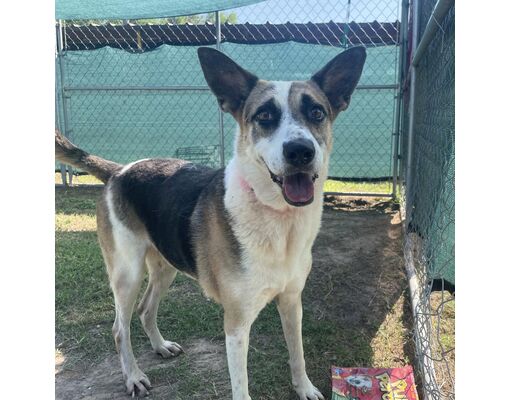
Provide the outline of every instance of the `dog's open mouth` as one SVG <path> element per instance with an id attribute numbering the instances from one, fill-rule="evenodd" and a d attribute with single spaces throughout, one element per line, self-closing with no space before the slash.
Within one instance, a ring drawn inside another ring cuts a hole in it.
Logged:
<path id="1" fill-rule="evenodd" d="M 288 203 L 294 206 L 305 206 L 312 203 L 314 199 L 314 183 L 318 176 L 317 174 L 308 173 L 304 172 L 300 172 L 283 176 L 276 176 L 268 167 L 271 177 L 271 179 L 281 187 L 284 198 Z"/>

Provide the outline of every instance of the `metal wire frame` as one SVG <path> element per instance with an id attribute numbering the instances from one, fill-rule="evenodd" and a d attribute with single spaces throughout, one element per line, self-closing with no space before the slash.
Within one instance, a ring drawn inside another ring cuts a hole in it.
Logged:
<path id="1" fill-rule="evenodd" d="M 413 217 L 417 212 L 423 218 L 425 206 L 429 213 L 437 208 L 428 204 L 439 201 L 433 197 L 441 195 L 429 193 L 429 198 L 417 203 L 414 197 L 419 185 L 433 178 L 429 175 L 418 182 L 416 160 L 423 156 L 420 152 L 425 150 L 419 146 L 425 141 L 421 136 L 418 143 L 416 138 L 417 122 L 417 100 L 426 95 L 423 91 L 417 93 L 417 72 L 423 73 L 431 68 L 430 62 L 422 63 L 430 45 L 436 40 L 436 33 L 440 30 L 444 31 L 441 25 L 446 15 L 454 9 L 454 2 L 450 0 L 440 0 L 436 2 L 433 10 L 422 10 L 424 0 L 412 0 L 412 36 L 411 59 L 406 79 L 402 80 L 404 86 L 408 85 L 409 93 L 408 108 L 403 110 L 402 121 L 406 121 L 407 134 L 401 137 L 402 150 L 406 156 L 400 170 L 400 176 L 405 177 L 400 183 L 405 206 L 402 210 L 405 222 L 403 226 L 404 234 L 404 252 L 414 319 L 414 336 L 416 357 L 425 399 L 454 399 L 454 371 L 448 357 L 455 348 L 445 348 L 440 340 L 441 324 L 445 322 L 444 311 L 449 302 L 454 302 L 454 294 L 446 294 L 445 281 L 441 280 L 439 291 L 440 300 L 438 305 L 432 304 L 433 278 L 431 271 L 431 265 L 438 262 L 439 253 L 430 249 L 432 237 L 428 235 L 438 235 L 433 231 L 444 228 L 445 232 L 438 232 L 442 242 L 447 238 L 442 235 L 450 235 L 449 226 L 455 221 L 448 198 L 440 200 L 448 206 L 442 205 L 441 225 L 416 228 L 413 224 L 424 224 L 424 221 L 413 222 Z M 442 174 L 447 173 L 451 165 L 447 163 L 435 164 Z M 442 148 L 433 148 L 438 143 L 429 143 L 432 152 L 448 152 Z M 420 19 L 425 15 L 431 15 L 424 27 L 420 26 Z M 403 11 L 405 16 L 409 3 L 403 0 Z M 443 264 L 452 263 L 454 255 L 451 255 Z M 448 197 L 454 189 L 451 185 L 448 189 Z M 429 114 L 438 110 L 424 110 Z M 448 182 L 449 177 L 442 177 L 443 181 Z M 423 174 L 433 174 L 428 169 Z M 445 83 L 452 86 L 452 80 Z M 429 221 L 434 217 L 428 214 Z M 424 88 L 430 92 L 433 88 Z"/>
<path id="2" fill-rule="evenodd" d="M 128 86 L 106 87 L 102 86 L 88 87 L 65 87 L 64 70 L 62 63 L 62 57 L 58 57 L 64 50 L 64 38 L 63 33 L 64 25 L 62 20 L 58 20 L 57 48 L 57 54 L 58 66 L 60 70 L 61 84 L 61 97 L 64 104 L 62 108 L 64 117 L 63 125 L 64 131 L 64 135 L 69 136 L 70 134 L 69 125 L 67 117 L 67 107 L 65 103 L 68 97 L 67 93 L 74 91 L 84 91 L 88 90 L 105 91 L 111 90 L 156 91 L 190 91 L 201 90 L 208 91 L 210 87 L 204 86 L 186 86 L 148 87 L 142 88 L 135 86 Z M 218 105 L 219 125 L 220 161 L 221 167 L 225 167 L 225 156 L 224 133 L 223 112 Z M 71 185 L 73 176 L 72 167 L 60 163 L 60 171 L 63 186 L 67 186 L 67 172 L 70 171 L 69 176 L 69 181 Z M 221 51 L 221 26 L 220 15 L 218 11 L 215 12 L 216 40 L 216 48 Z M 58 113 L 56 110 L 56 121 L 58 118 Z"/>
<path id="3" fill-rule="evenodd" d="M 69 137 L 69 125 L 67 113 L 67 95 L 64 86 L 64 69 L 62 63 L 62 57 L 59 56 L 64 50 L 63 27 L 62 21 L 58 20 L 56 57 L 60 74 L 61 81 L 60 84 L 60 92 L 55 94 L 55 101 L 56 123 L 58 128 L 63 129 L 63 134 Z M 72 179 L 73 175 L 72 168 L 73 167 L 60 163 L 60 171 L 63 186 L 67 186 L 68 171 L 70 171 L 69 176 L 69 183 L 72 184 Z M 62 109 L 63 121 L 59 121 L 58 103 L 57 100 L 60 93 L 62 104 Z"/>
<path id="4" fill-rule="evenodd" d="M 205 86 L 186 85 L 174 86 L 122 86 L 118 85 L 110 86 L 70 85 L 65 83 L 65 71 L 61 71 L 62 83 L 61 87 L 64 110 L 68 109 L 67 105 L 70 97 L 76 93 L 91 91 L 134 92 L 146 93 L 186 91 L 205 91 L 209 89 Z M 393 139 L 391 156 L 393 165 L 390 179 L 391 187 L 388 193 L 381 194 L 367 193 L 343 193 L 335 192 L 335 194 L 353 196 L 364 196 L 395 197 L 397 190 L 397 171 L 395 167 L 398 163 L 398 136 L 400 119 L 397 114 L 401 106 L 397 104 L 394 108 Z M 348 23 L 351 16 L 351 1 L 347 1 L 346 26 L 347 30 L 344 36 L 345 45 L 349 45 L 350 41 L 375 40 L 372 45 L 376 45 L 380 37 L 375 36 L 371 39 L 375 31 L 369 31 L 365 24 Z M 59 53 L 63 52 L 70 40 L 79 40 L 87 49 L 87 36 L 69 36 L 65 34 L 70 26 L 69 21 L 59 21 L 58 28 L 58 49 Z M 401 101 L 400 88 L 397 79 L 395 84 L 377 84 L 359 85 L 358 90 L 386 90 L 393 91 L 397 103 Z M 218 140 L 221 150 L 219 162 L 222 167 L 225 163 L 225 131 L 222 112 L 218 111 Z M 134 46 L 131 50 L 135 51 L 139 48 L 156 45 L 150 35 L 142 35 L 137 37 Z M 219 13 L 215 13 L 215 30 L 216 48 L 221 48 L 222 26 L 219 20 Z M 119 25 L 115 27 L 121 35 L 131 37 L 136 27 L 135 25 Z M 285 35 L 292 35 L 299 24 L 288 22 L 280 28 L 285 30 Z M 386 24 L 379 24 L 380 35 L 387 35 L 379 40 L 388 41 L 395 33 L 389 31 L 385 33 Z M 262 34 L 275 38 L 274 34 L 266 26 L 250 25 Z M 63 122 L 64 128 L 64 134 L 72 136 L 72 128 L 64 114 Z M 93 30 L 84 25 L 80 28 L 88 32 L 91 39 L 101 34 L 101 30 Z M 315 37 L 316 32 L 309 31 L 311 38 L 319 42 L 328 41 L 325 37 Z M 156 27 L 144 26 L 149 31 L 154 31 L 155 38 L 159 34 Z M 188 26 L 184 25 L 179 28 L 186 34 L 192 34 Z M 236 29 L 236 25 L 226 25 L 229 30 Z M 196 40 L 205 40 L 198 32 Z M 349 29 L 351 24 L 357 29 Z M 60 59 L 59 64 L 62 69 L 62 60 Z M 116 44 L 122 48 L 122 42 Z M 250 34 L 249 29 L 243 34 Z M 401 57 L 400 50 L 397 57 Z M 300 29 L 305 25 L 301 24 Z"/>

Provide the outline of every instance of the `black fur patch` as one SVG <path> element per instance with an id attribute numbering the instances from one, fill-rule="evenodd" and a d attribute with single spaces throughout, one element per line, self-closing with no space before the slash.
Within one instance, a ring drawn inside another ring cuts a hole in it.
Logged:
<path id="1" fill-rule="evenodd" d="M 208 186 L 221 184 L 222 194 L 224 190 L 223 180 L 224 170 L 216 170 L 203 166 L 191 164 L 185 164 L 172 174 L 168 172 L 177 160 L 153 159 L 136 164 L 118 178 L 122 197 L 127 200 L 145 226 L 154 244 L 161 253 L 174 267 L 193 276 L 197 275 L 196 261 L 194 254 L 191 221 L 191 217 L 203 192 L 212 190 Z"/>

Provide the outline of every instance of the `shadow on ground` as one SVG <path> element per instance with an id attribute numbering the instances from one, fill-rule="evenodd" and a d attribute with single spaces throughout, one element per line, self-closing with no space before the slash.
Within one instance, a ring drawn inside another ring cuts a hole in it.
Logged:
<path id="1" fill-rule="evenodd" d="M 331 395 L 329 370 L 331 365 L 392 367 L 405 365 L 413 361 L 410 333 L 411 317 L 408 309 L 402 251 L 400 221 L 395 203 L 372 200 L 339 199 L 327 196 L 321 231 L 314 247 L 314 264 L 303 295 L 303 337 L 309 377 L 328 399 Z M 113 300 L 109 290 L 94 232 L 57 232 L 56 286 L 57 290 L 56 317 L 56 398 L 61 399 L 116 399 L 127 398 L 111 334 L 111 326 L 114 316 Z M 137 318 L 133 318 L 132 337 L 134 351 L 141 367 L 153 383 L 150 399 L 225 399 L 231 397 L 223 337 L 221 308 L 204 298 L 196 284 L 187 278 L 179 277 L 170 289 L 168 297 L 161 304 L 159 321 L 164 337 L 178 341 L 187 352 L 176 359 L 164 360 L 153 354 Z M 253 399 L 296 399 L 290 380 L 286 349 L 276 307 L 271 303 L 261 314 L 252 329 L 249 358 L 250 391 Z M 75 189 L 56 191 L 57 213 L 76 213 L 76 207 L 86 206 L 82 213 L 90 213 L 91 205 L 100 189 L 84 192 Z M 81 259 L 72 255 L 81 254 Z"/>

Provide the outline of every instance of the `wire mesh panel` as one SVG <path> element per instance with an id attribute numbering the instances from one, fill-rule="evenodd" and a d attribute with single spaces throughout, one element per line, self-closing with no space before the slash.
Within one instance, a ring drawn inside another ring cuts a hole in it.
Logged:
<path id="1" fill-rule="evenodd" d="M 224 123 L 220 122 L 218 107 L 203 78 L 195 51 L 200 46 L 217 46 L 240 64 L 266 80 L 301 80 L 309 78 L 332 58 L 346 48 L 358 45 L 367 47 L 368 56 L 365 69 L 349 110 L 341 114 L 334 127 L 335 145 L 330 164 L 330 176 L 342 180 L 384 180 L 386 193 L 391 193 L 392 161 L 393 156 L 392 137 L 395 131 L 394 114 L 397 89 L 397 70 L 399 35 L 399 1 L 347 0 L 341 1 L 321 0 L 313 1 L 268 0 L 262 3 L 222 12 L 219 38 L 214 14 L 143 20 L 100 20 L 60 21 L 56 29 L 60 40 L 57 66 L 59 125 L 64 133 L 77 144 L 96 154 L 120 162 L 127 162 L 146 157 L 186 157 L 192 161 L 220 166 L 223 155 L 227 161 L 231 157 L 236 126 L 232 116 L 224 116 Z"/>
<path id="2" fill-rule="evenodd" d="M 60 55 L 62 67 L 59 71 L 65 98 L 62 120 L 67 119 L 66 135 L 78 145 L 103 157 L 124 163 L 147 157 L 176 157 L 181 148 L 203 146 L 205 153 L 210 146 L 218 145 L 219 131 L 215 123 L 218 118 L 217 103 L 208 91 L 196 58 L 196 47 L 162 46 L 149 51 L 141 51 L 136 45 L 143 42 L 114 39 L 119 48 L 107 46 L 96 48 L 96 39 L 104 26 L 74 25 L 75 30 L 66 29 L 65 43 L 85 43 L 94 50 L 67 50 Z M 130 31 L 123 25 L 108 25 L 120 35 Z M 191 160 L 200 162 L 204 158 L 197 152 L 197 159 Z M 217 159 L 214 165 L 220 165 Z"/>
<path id="3" fill-rule="evenodd" d="M 408 266 L 416 285 L 412 300 L 414 305 L 416 354 L 421 371 L 423 387 L 427 398 L 433 399 L 454 398 L 454 331 L 455 299 L 454 295 L 455 277 L 454 255 L 455 223 L 454 207 L 455 173 L 454 169 L 455 155 L 454 91 L 455 85 L 454 63 L 455 29 L 455 6 L 451 6 L 441 21 L 431 18 L 436 2 L 431 0 L 420 1 L 418 24 L 421 37 L 424 33 L 428 22 L 438 25 L 437 30 L 415 68 L 415 84 L 414 109 L 407 109 L 404 116 L 407 121 L 411 118 L 412 126 L 404 133 L 403 159 L 408 159 L 403 176 L 407 176 L 404 186 L 406 218 L 405 255 Z"/>
<path id="4" fill-rule="evenodd" d="M 416 320 L 416 348 L 424 389 L 432 398 L 453 397 L 453 346 L 452 321 L 454 297 L 445 291 L 455 284 L 454 270 L 454 7 L 449 11 L 416 71 L 416 90 L 413 140 L 409 141 L 409 109 L 404 106 L 402 115 L 397 101 L 400 88 L 399 76 L 400 12 L 400 0 L 269 0 L 261 3 L 220 13 L 220 25 L 216 26 L 216 14 L 209 14 L 141 20 L 99 20 L 61 21 L 57 24 L 58 54 L 56 61 L 56 126 L 75 143 L 92 153 L 122 163 L 150 157 L 176 157 L 216 167 L 232 156 L 236 125 L 230 114 L 221 119 L 217 103 L 207 86 L 199 65 L 196 51 L 199 46 L 218 47 L 242 66 L 267 80 L 305 80 L 343 50 L 356 45 L 367 46 L 367 60 L 359 85 L 348 110 L 340 115 L 334 126 L 334 147 L 330 163 L 330 176 L 339 180 L 382 181 L 384 194 L 393 193 L 392 180 L 400 167 L 394 160 L 400 143 L 400 160 L 406 160 L 411 149 L 410 164 L 401 163 L 399 177 L 409 176 L 413 181 L 402 181 L 406 215 L 405 251 L 407 264 L 415 267 L 418 290 L 414 299 Z M 422 34 L 435 6 L 435 0 L 421 1 L 419 26 Z M 396 139 L 402 121 L 401 141 Z M 404 91 L 404 99 L 409 100 L 409 93 Z"/>

